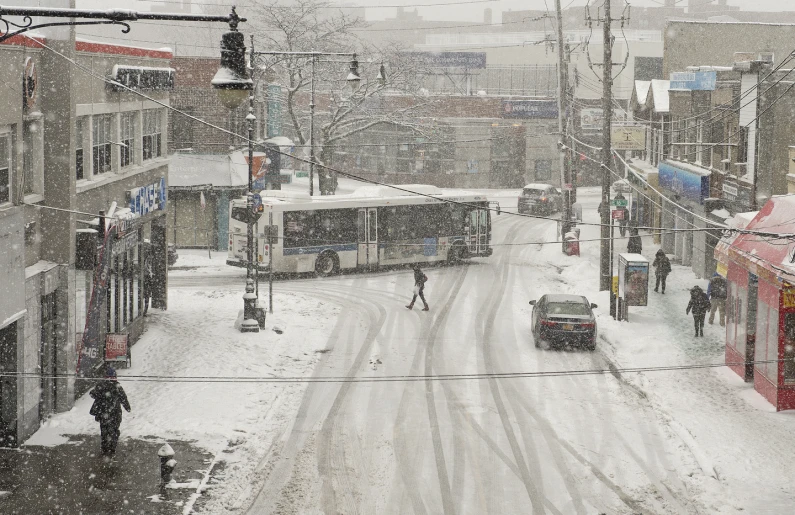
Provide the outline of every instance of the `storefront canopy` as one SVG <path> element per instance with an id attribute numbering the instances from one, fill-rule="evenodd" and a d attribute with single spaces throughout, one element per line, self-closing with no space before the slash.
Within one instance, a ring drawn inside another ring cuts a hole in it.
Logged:
<path id="1" fill-rule="evenodd" d="M 731 243 L 725 241 L 721 244 L 728 244 L 728 258 L 750 272 L 773 283 L 784 282 L 795 285 L 795 264 L 792 259 L 795 248 L 795 238 L 785 236 L 795 234 L 795 195 L 773 196 L 747 225 L 747 230 L 779 234 L 783 236 L 766 236 L 744 233 L 737 235 Z M 720 249 L 716 246 L 716 258 Z"/>
<path id="2" fill-rule="evenodd" d="M 247 167 L 234 166 L 232 160 L 229 155 L 200 154 L 177 154 L 172 155 L 169 170 L 168 189 L 187 190 L 196 190 L 198 186 L 204 189 L 238 189 L 247 187 Z"/>

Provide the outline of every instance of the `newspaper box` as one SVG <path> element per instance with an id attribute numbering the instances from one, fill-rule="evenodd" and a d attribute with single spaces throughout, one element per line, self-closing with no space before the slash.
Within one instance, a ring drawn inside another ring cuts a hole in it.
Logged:
<path id="1" fill-rule="evenodd" d="M 619 290 L 618 295 L 620 302 L 625 308 L 629 306 L 646 306 L 648 302 L 649 266 L 648 260 L 643 256 L 639 254 L 621 253 L 618 257 Z"/>

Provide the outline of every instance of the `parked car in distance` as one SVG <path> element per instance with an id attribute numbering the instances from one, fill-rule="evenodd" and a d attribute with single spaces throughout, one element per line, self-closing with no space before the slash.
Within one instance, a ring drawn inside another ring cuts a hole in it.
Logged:
<path id="1" fill-rule="evenodd" d="M 564 345 L 569 344 L 578 345 L 590 350 L 595 350 L 596 346 L 597 328 L 596 319 L 592 310 L 597 305 L 588 302 L 587 298 L 579 295 L 557 294 L 545 294 L 537 301 L 533 300 L 528 303 L 533 306 L 531 326 L 535 346 L 539 349 L 542 341 L 546 341 L 553 345 Z"/>
<path id="2" fill-rule="evenodd" d="M 562 193 L 550 184 L 532 183 L 524 187 L 521 195 L 518 199 L 518 213 L 545 214 L 551 214 L 561 209 L 562 203 Z"/>

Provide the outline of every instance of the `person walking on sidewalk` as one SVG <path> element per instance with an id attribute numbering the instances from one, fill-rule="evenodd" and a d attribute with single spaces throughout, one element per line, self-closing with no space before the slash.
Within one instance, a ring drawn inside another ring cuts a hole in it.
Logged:
<path id="1" fill-rule="evenodd" d="M 662 249 L 658 249 L 656 253 L 655 258 L 652 265 L 655 269 L 656 281 L 654 291 L 657 292 L 661 284 L 662 286 L 662 294 L 665 293 L 667 275 L 671 272 L 671 265 L 669 260 Z"/>
<path id="2" fill-rule="evenodd" d="M 122 405 L 127 412 L 131 411 L 130 405 L 125 392 L 121 385 L 117 381 L 117 375 L 115 369 L 107 366 L 105 377 L 100 383 L 91 390 L 90 394 L 94 401 L 90 412 L 100 424 L 101 436 L 101 450 L 103 455 L 114 456 L 120 434 L 119 428 L 122 420 Z"/>
<path id="3" fill-rule="evenodd" d="M 686 309 L 686 314 L 688 314 L 692 311 L 695 329 L 695 337 L 703 336 L 703 330 L 705 317 L 707 312 L 710 308 L 710 301 L 705 292 L 698 286 L 694 286 L 691 290 L 691 298 Z"/>
<path id="4" fill-rule="evenodd" d="M 716 272 L 715 272 L 708 285 L 707 292 L 711 305 L 709 323 L 711 326 L 714 322 L 716 311 L 719 311 L 719 320 L 721 327 L 725 326 L 725 305 L 727 297 L 727 284 L 726 279 Z"/>
<path id="5" fill-rule="evenodd" d="M 413 309 L 413 306 L 418 296 L 419 296 L 424 305 L 423 311 L 428 311 L 429 307 L 424 295 L 424 286 L 428 279 L 428 278 L 422 271 L 419 264 L 415 264 L 413 268 L 415 285 L 414 286 L 413 296 L 410 304 L 406 306 L 409 310 Z"/>
<path id="6" fill-rule="evenodd" d="M 641 254 L 642 250 L 642 242 L 641 238 L 638 233 L 638 228 L 630 228 L 630 235 L 627 246 L 627 252 L 630 253 Z"/>

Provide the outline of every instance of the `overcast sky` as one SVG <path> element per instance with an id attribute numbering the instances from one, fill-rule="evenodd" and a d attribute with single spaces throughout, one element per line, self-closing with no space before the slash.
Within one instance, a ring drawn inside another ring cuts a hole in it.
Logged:
<path id="1" fill-rule="evenodd" d="M 420 13 L 425 19 L 441 20 L 482 21 L 484 9 L 491 8 L 493 12 L 493 21 L 501 21 L 500 13 L 507 10 L 546 9 L 546 5 L 554 9 L 554 0 L 497 0 L 478 3 L 456 5 L 454 10 L 447 6 L 418 8 Z M 795 0 L 728 0 L 729 5 L 739 6 L 744 10 L 790 11 L 795 10 Z M 455 0 L 343 0 L 347 3 L 355 3 L 359 5 L 402 5 L 411 6 L 423 4 L 455 2 Z M 367 9 L 367 19 L 381 19 L 394 16 L 395 8 L 384 8 L 382 9 Z M 665 0 L 631 0 L 630 5 L 639 7 L 658 6 Z M 582 6 L 586 5 L 586 0 L 561 0 L 564 8 L 568 5 L 577 6 Z M 685 6 L 691 1 L 701 3 L 707 0 L 681 0 L 678 5 Z M 592 0 L 591 5 L 599 5 L 602 0 Z M 406 9 L 414 9 L 413 6 Z"/>

